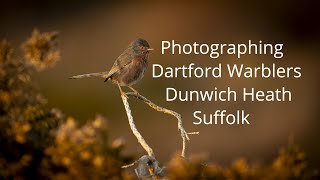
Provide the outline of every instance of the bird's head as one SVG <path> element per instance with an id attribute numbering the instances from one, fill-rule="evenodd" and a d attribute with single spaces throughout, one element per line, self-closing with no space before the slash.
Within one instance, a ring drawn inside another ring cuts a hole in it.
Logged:
<path id="1" fill-rule="evenodd" d="M 137 39 L 132 42 L 132 46 L 133 50 L 136 55 L 145 55 L 149 53 L 149 52 L 153 50 L 153 48 L 150 48 L 150 46 L 146 40 L 141 38 L 139 38 Z"/>

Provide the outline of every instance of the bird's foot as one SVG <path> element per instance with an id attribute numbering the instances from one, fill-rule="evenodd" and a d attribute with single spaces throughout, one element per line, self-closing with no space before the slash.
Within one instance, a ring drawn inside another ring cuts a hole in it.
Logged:
<path id="1" fill-rule="evenodd" d="M 133 91 L 137 98 L 141 95 L 140 94 L 139 92 L 135 90 L 136 91 Z"/>
<path id="2" fill-rule="evenodd" d="M 130 86 L 129 87 L 133 92 L 137 98 L 140 96 L 140 93 L 136 90 Z"/>
<path id="3" fill-rule="evenodd" d="M 121 95 L 122 97 L 126 97 L 128 100 L 129 98 L 126 93 L 127 92 L 121 91 Z"/>

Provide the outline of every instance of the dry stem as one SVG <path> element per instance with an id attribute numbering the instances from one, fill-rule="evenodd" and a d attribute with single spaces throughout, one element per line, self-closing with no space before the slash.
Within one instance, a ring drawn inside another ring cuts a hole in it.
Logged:
<path id="1" fill-rule="evenodd" d="M 182 149 L 181 156 L 184 157 L 185 157 L 186 145 L 186 140 L 190 140 L 188 134 L 199 134 L 199 132 L 195 132 L 187 133 L 184 128 L 182 124 L 182 118 L 180 114 L 176 112 L 159 106 L 155 104 L 143 96 L 142 95 L 131 92 L 126 93 L 127 96 L 133 96 L 143 101 L 151 107 L 157 111 L 172 115 L 173 116 L 177 118 L 178 122 L 178 129 L 180 130 L 183 144 Z M 127 114 L 129 118 L 128 112 L 127 110 Z M 147 152 L 149 151 L 145 148 Z"/>
<path id="2" fill-rule="evenodd" d="M 180 114 L 176 112 L 159 106 L 155 104 L 140 94 L 131 92 L 125 93 L 122 92 L 121 88 L 119 88 L 121 92 L 121 96 L 127 115 L 130 127 L 133 133 L 136 137 L 138 141 L 147 152 L 148 156 L 147 155 L 143 156 L 138 160 L 131 164 L 122 166 L 122 168 L 126 168 L 132 166 L 137 163 L 138 163 L 138 168 L 134 169 L 136 173 L 139 178 L 148 176 L 153 178 L 154 179 L 159 179 L 159 177 L 163 177 L 163 168 L 160 167 L 158 162 L 155 158 L 153 151 L 136 128 L 128 101 L 128 96 L 133 96 L 143 101 L 151 107 L 157 111 L 172 115 L 176 117 L 178 121 L 178 130 L 180 130 L 183 144 L 182 149 L 181 156 L 185 158 L 186 144 L 186 140 L 190 140 L 188 134 L 198 134 L 198 132 L 195 132 L 187 133 L 183 127 L 182 122 L 182 118 Z M 149 171 L 150 176 L 146 173 L 145 169 L 146 167 Z"/>
<path id="3" fill-rule="evenodd" d="M 133 133 L 136 137 L 138 140 L 138 141 L 147 152 L 149 156 L 154 157 L 154 154 L 152 149 L 146 142 L 142 136 L 137 129 L 135 125 L 129 104 L 125 95 L 126 94 L 121 94 L 121 97 L 126 111 L 130 127 Z"/>

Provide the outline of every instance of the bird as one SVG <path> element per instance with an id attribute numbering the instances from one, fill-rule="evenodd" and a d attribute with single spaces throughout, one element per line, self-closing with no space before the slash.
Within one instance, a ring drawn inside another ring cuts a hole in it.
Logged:
<path id="1" fill-rule="evenodd" d="M 148 62 L 150 51 L 154 50 L 145 39 L 139 38 L 130 43 L 129 45 L 115 61 L 111 69 L 108 71 L 92 73 L 77 75 L 70 77 L 70 79 L 78 79 L 88 77 L 101 77 L 105 79 L 104 82 L 111 80 L 113 83 L 117 84 L 121 94 L 121 96 L 124 96 L 128 98 L 126 94 L 120 87 L 125 86 L 131 89 L 135 94 L 139 95 L 139 92 L 131 86 L 135 84 L 142 79 L 146 70 L 148 66 Z"/>

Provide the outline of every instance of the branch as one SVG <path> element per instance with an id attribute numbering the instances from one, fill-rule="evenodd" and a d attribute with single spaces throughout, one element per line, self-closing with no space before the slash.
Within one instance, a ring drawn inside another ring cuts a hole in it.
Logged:
<path id="1" fill-rule="evenodd" d="M 127 99 L 128 99 L 126 95 L 121 93 L 121 97 L 123 101 L 127 115 L 131 130 L 136 137 L 143 148 L 147 151 L 148 155 L 143 156 L 138 160 L 128 165 L 125 165 L 121 167 L 123 168 L 127 168 L 132 166 L 138 163 L 138 168 L 135 169 L 136 175 L 139 177 L 137 178 L 151 177 L 154 179 L 159 179 L 159 178 L 164 176 L 163 172 L 163 168 L 160 167 L 158 162 L 155 158 L 155 156 L 152 149 L 151 148 L 146 142 L 142 136 L 137 129 L 134 123 L 132 113 L 131 115 L 131 110 Z"/>
<path id="2" fill-rule="evenodd" d="M 155 156 L 152 149 L 147 143 L 137 129 L 135 125 L 129 104 L 127 100 L 127 98 L 125 94 L 121 94 L 121 97 L 126 111 L 130 127 L 133 133 L 136 137 L 141 145 L 147 152 L 149 156 L 154 157 L 156 157 Z"/>
<path id="3" fill-rule="evenodd" d="M 143 96 L 142 95 L 131 92 L 126 93 L 127 96 L 133 96 L 143 101 L 151 107 L 157 111 L 172 115 L 173 116 L 177 118 L 178 122 L 178 130 L 180 130 L 182 139 L 182 143 L 183 143 L 181 155 L 183 157 L 185 157 L 186 145 L 186 140 L 190 140 L 188 134 L 199 134 L 199 132 L 193 132 L 187 133 L 184 128 L 182 124 L 182 118 L 180 114 L 176 112 L 159 106 L 155 104 Z M 124 99 L 123 96 L 122 99 Z M 128 115 L 128 110 L 127 113 Z M 130 123 L 130 120 L 129 121 Z M 130 125 L 131 127 L 131 124 Z"/>

